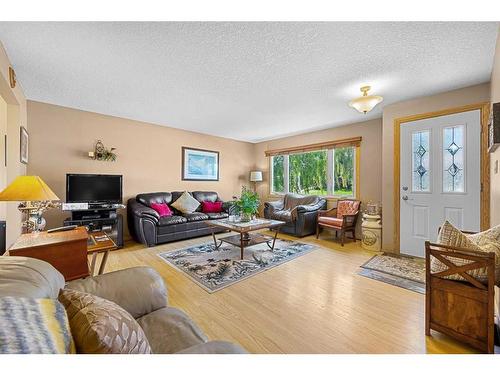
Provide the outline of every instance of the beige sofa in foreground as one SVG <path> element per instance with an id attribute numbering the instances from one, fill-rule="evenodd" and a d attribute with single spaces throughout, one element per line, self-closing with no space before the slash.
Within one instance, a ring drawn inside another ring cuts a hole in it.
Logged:
<path id="1" fill-rule="evenodd" d="M 141 326 L 151 347 L 151 351 L 156 354 L 180 353 L 185 354 L 233 354 L 246 353 L 242 348 L 232 343 L 221 341 L 210 341 L 197 325 L 182 311 L 167 304 L 168 300 L 167 289 L 161 276 L 153 269 L 149 267 L 135 267 L 84 279 L 73 281 L 65 285 L 64 278 L 56 269 L 46 262 L 32 258 L 8 256 L 0 256 L 0 298 L 7 297 L 44 298 L 57 299 L 61 289 L 66 288 L 86 292 L 116 303 L 129 313 Z"/>

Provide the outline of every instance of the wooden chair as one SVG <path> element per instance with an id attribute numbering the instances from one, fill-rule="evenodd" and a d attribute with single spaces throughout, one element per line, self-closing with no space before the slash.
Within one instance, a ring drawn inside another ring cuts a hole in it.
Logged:
<path id="1" fill-rule="evenodd" d="M 431 329 L 445 334 L 485 352 L 494 353 L 494 294 L 495 272 L 495 253 L 483 253 L 455 247 L 431 243 L 427 240 L 425 244 L 426 252 L 426 285 L 425 332 L 426 336 L 431 336 Z M 466 272 L 481 268 L 487 268 L 487 283 L 481 283 Z M 431 268 L 431 260 L 432 256 L 443 263 L 449 268 L 443 271 L 432 273 Z M 454 264 L 447 258 L 452 258 L 471 261 L 469 263 L 458 266 Z M 466 281 L 451 280 L 442 278 L 451 275 L 461 275 Z"/>
<path id="2" fill-rule="evenodd" d="M 328 210 L 322 210 L 318 211 L 318 217 L 316 229 L 316 238 L 319 238 L 320 228 L 324 227 L 335 231 L 335 237 L 340 231 L 341 241 L 341 245 L 344 246 L 346 232 L 350 232 L 354 241 L 356 240 L 355 233 L 356 224 L 359 213 L 361 201 L 357 200 L 343 199 L 337 201 L 336 207 Z"/>

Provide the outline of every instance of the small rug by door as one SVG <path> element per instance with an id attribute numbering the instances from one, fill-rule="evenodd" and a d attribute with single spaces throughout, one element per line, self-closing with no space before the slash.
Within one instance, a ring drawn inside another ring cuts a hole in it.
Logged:
<path id="1" fill-rule="evenodd" d="M 245 248 L 244 253 L 244 259 L 240 260 L 240 248 L 224 243 L 217 250 L 212 242 L 173 251 L 158 254 L 162 259 L 175 268 L 185 273 L 195 282 L 207 291 L 211 293 L 221 289 L 291 260 L 314 250 L 316 246 L 285 240 L 277 239 L 273 252 L 265 243 Z"/>
<path id="2" fill-rule="evenodd" d="M 421 258 L 385 253 L 381 255 L 376 255 L 361 266 L 361 270 L 357 273 L 363 276 L 417 292 L 425 295 L 425 260 Z"/>

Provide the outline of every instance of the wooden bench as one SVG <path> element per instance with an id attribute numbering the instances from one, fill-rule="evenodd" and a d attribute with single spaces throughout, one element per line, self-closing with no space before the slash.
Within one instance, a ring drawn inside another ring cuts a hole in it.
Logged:
<path id="1" fill-rule="evenodd" d="M 486 353 L 494 353 L 494 297 L 495 275 L 495 253 L 483 253 L 455 247 L 437 244 L 426 241 L 425 245 L 426 251 L 426 285 L 425 332 L 427 336 L 431 336 L 431 330 L 438 331 L 474 347 Z M 466 272 L 481 268 L 487 268 L 487 283 L 481 283 Z M 431 269 L 431 256 L 444 263 L 448 268 L 447 270 L 433 273 Z M 446 258 L 464 259 L 471 262 L 459 267 Z M 447 279 L 443 277 L 460 274 L 466 281 L 460 281 Z"/>

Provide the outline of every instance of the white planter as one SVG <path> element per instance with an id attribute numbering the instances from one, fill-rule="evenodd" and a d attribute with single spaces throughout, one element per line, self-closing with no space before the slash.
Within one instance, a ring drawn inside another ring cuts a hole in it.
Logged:
<path id="1" fill-rule="evenodd" d="M 382 238 L 382 230 L 381 215 L 373 215 L 363 214 L 362 219 L 362 223 L 361 227 L 362 229 L 362 247 L 365 249 L 375 251 L 380 251 L 382 247 L 381 248 Z"/>

